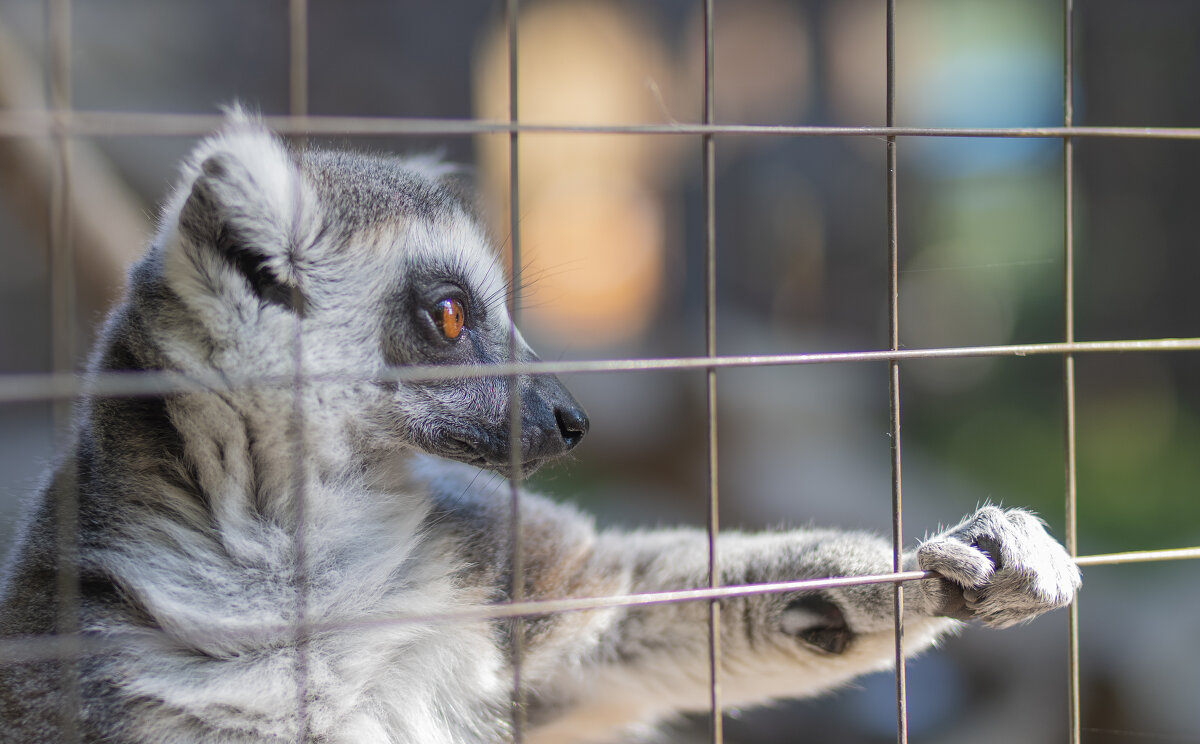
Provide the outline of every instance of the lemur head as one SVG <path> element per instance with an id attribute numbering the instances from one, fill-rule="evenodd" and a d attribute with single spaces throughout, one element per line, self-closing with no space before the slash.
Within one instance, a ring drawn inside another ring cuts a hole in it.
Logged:
<path id="1" fill-rule="evenodd" d="M 292 376 L 300 358 L 304 374 L 324 380 L 305 387 L 305 417 L 323 433 L 347 433 L 362 449 L 413 448 L 503 472 L 512 458 L 509 378 L 495 377 L 414 381 L 364 381 L 395 367 L 411 365 L 476 365 L 509 361 L 514 331 L 506 308 L 507 282 L 484 232 L 448 183 L 453 170 L 431 158 L 405 159 L 309 149 L 295 152 L 255 122 L 235 111 L 224 131 L 201 143 L 184 166 L 181 186 L 165 209 L 154 250 L 134 275 L 135 299 L 141 273 L 153 286 L 165 285 L 176 309 L 173 320 L 156 334 L 172 368 L 216 372 L 237 379 Z M 525 472 L 573 448 L 588 430 L 586 414 L 556 378 L 547 375 L 518 377 L 521 417 L 520 461 Z M 514 334 L 518 361 L 537 359 L 518 332 Z M 336 381 L 349 373 L 357 382 Z"/>

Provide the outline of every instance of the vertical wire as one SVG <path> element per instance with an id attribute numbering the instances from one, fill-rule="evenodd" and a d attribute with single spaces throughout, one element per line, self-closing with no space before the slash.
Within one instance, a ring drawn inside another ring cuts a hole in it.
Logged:
<path id="1" fill-rule="evenodd" d="M 76 338 L 75 328 L 76 306 L 75 256 L 71 215 L 71 145 L 69 125 L 73 95 L 71 40 L 72 12 L 71 0 L 51 0 L 47 6 L 50 61 L 50 98 L 53 115 L 52 143 L 55 156 L 49 219 L 51 303 L 52 367 L 55 373 L 69 373 L 75 370 Z M 62 742 L 79 741 L 77 721 L 82 702 L 78 667 L 82 650 L 80 638 L 78 544 L 79 506 L 77 492 L 72 489 L 56 489 L 56 541 L 58 550 L 56 590 L 56 630 L 62 647 L 60 672 L 61 700 L 59 737 Z M 70 404 L 61 401 L 55 407 L 56 431 L 61 436 L 69 431 Z"/>
<path id="2" fill-rule="evenodd" d="M 703 159 L 702 170 L 704 197 L 705 285 L 705 352 L 708 357 L 716 357 L 716 270 L 715 140 L 710 132 L 701 137 Z M 707 453 L 709 496 L 708 514 L 709 586 L 714 589 L 720 585 L 720 578 L 717 544 L 719 522 L 716 369 L 710 367 L 706 371 L 707 431 Z M 721 744 L 723 740 L 723 721 L 721 697 L 721 607 L 718 599 L 709 602 L 710 706 L 710 731 L 713 744 Z M 713 0 L 704 0 L 703 13 L 704 43 L 704 100 L 703 123 L 710 126 L 715 121 Z"/>
<path id="3" fill-rule="evenodd" d="M 293 344 L 292 406 L 288 436 L 292 454 L 291 473 L 291 486 L 296 525 L 295 548 L 296 622 L 295 628 L 297 716 L 300 741 L 308 741 L 310 722 L 308 706 L 309 688 L 309 623 L 307 618 L 310 586 L 309 563 L 307 551 L 307 481 L 305 464 L 308 460 L 306 431 L 303 401 L 306 383 L 303 371 L 302 320 L 296 316 Z M 294 301 L 301 301 L 297 289 L 292 288 Z"/>
<path id="4" fill-rule="evenodd" d="M 509 120 L 513 127 L 509 133 L 510 200 L 509 207 L 511 271 L 509 357 L 514 363 L 517 359 L 517 326 L 521 281 L 519 186 L 519 137 L 515 126 L 519 120 L 518 93 L 518 50 L 519 0 L 506 0 L 506 13 L 508 48 Z M 508 377 L 510 429 L 510 471 L 511 601 L 522 602 L 525 596 L 525 578 L 521 532 L 520 491 L 522 457 L 521 438 L 521 407 L 518 375 Z M 520 744 L 524 741 L 525 726 L 525 703 L 522 675 L 524 648 L 525 619 L 517 617 L 512 620 L 511 651 L 513 681 L 511 708 L 513 743 Z"/>
<path id="5" fill-rule="evenodd" d="M 1067 353 L 1064 357 L 1065 478 L 1066 547 L 1071 557 L 1077 556 L 1076 409 L 1075 364 L 1074 355 Z M 1067 135 L 1063 140 L 1064 174 L 1064 339 L 1068 344 L 1075 341 L 1074 294 L 1074 181 L 1073 176 L 1074 154 L 1073 139 Z M 1069 737 L 1072 744 L 1080 744 L 1081 731 L 1078 627 L 1079 623 L 1078 604 L 1078 599 L 1070 605 L 1068 612 L 1068 663 Z M 1064 126 L 1071 127 L 1074 122 L 1074 4 L 1073 0 L 1064 0 Z"/>
<path id="6" fill-rule="evenodd" d="M 890 350 L 899 350 L 899 265 L 898 232 L 897 165 L 896 136 L 889 135 L 886 146 L 888 258 L 889 285 L 888 290 L 889 346 Z M 888 363 L 889 381 L 892 481 L 893 571 L 902 571 L 902 551 L 903 547 L 900 390 L 899 361 L 893 360 Z M 903 637 L 904 633 L 903 603 L 905 590 L 900 582 L 894 585 L 896 711 L 897 719 L 897 741 L 901 744 L 907 743 L 906 684 Z M 895 127 L 895 0 L 888 0 L 886 12 L 886 127 Z"/>
<path id="7" fill-rule="evenodd" d="M 300 741 L 306 741 L 310 735 L 311 723 L 308 706 L 310 674 L 310 645 L 308 617 L 310 582 L 307 548 L 307 482 L 305 465 L 308 461 L 306 429 L 303 403 L 305 382 L 303 372 L 302 318 L 298 313 L 294 323 L 292 405 L 288 440 L 292 452 L 291 484 L 296 522 L 295 547 L 296 623 L 295 627 L 297 718 Z M 296 118 L 307 115 L 307 0 L 289 0 L 289 113 Z M 302 204 L 299 180 L 294 185 L 291 250 L 298 246 Z M 303 301 L 300 288 L 293 286 L 293 306 L 300 307 Z M 291 139 L 298 146 L 304 141 L 302 136 Z"/>
<path id="8" fill-rule="evenodd" d="M 75 337 L 76 291 L 70 203 L 71 199 L 69 118 L 72 104 L 71 0 L 50 0 L 48 26 L 50 53 L 50 97 L 53 114 L 52 136 L 55 153 L 50 232 L 52 343 L 52 366 L 56 372 L 71 372 L 75 370 L 76 341 Z"/>
<path id="9" fill-rule="evenodd" d="M 305 117 L 308 113 L 308 17 L 307 0 L 289 0 L 289 106 L 291 117 Z"/>

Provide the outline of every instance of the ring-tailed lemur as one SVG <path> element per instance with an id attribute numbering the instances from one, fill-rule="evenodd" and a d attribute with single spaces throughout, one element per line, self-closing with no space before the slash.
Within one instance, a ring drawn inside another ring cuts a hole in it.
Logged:
<path id="1" fill-rule="evenodd" d="M 53 655 L 0 663 L 0 719 L 8 741 L 49 742 L 71 733 L 88 742 L 319 742 L 457 744 L 510 741 L 511 622 L 489 619 L 388 622 L 398 617 L 436 617 L 510 597 L 509 502 L 477 481 L 477 470 L 438 457 L 505 472 L 516 445 L 524 471 L 573 448 L 589 427 L 581 407 L 553 376 L 520 376 L 520 443 L 510 440 L 510 387 L 506 377 L 389 382 L 384 371 L 402 365 L 481 364 L 506 360 L 514 336 L 523 360 L 535 357 L 509 324 L 505 279 L 482 231 L 436 162 L 288 148 L 256 122 L 235 112 L 223 131 L 201 143 L 186 164 L 147 254 L 132 270 L 126 297 L 108 320 L 89 368 L 96 374 L 146 370 L 170 374 L 193 387 L 161 396 L 86 397 L 79 406 L 76 440 L 31 513 L 7 568 L 0 627 L 8 643 L 78 626 L 84 653 L 65 662 Z M 558 614 L 526 620 L 521 640 L 529 742 L 605 741 L 680 711 L 708 704 L 708 604 L 692 602 Z M 890 584 L 726 599 L 721 627 L 724 701 L 734 706 L 815 693 L 893 662 L 893 593 Z M 907 651 L 919 651 L 969 617 L 1002 627 L 1070 602 L 1080 581 L 1076 566 L 1031 513 L 987 507 L 906 555 L 905 567 L 936 570 L 943 577 L 909 584 L 905 593 Z M 531 599 L 619 595 L 706 586 L 708 553 L 705 533 L 685 528 L 646 532 L 601 531 L 574 509 L 523 493 L 524 597 Z M 890 544 L 867 534 L 809 529 L 720 536 L 721 584 L 887 573 L 893 568 Z M 56 509 L 77 503 L 78 619 L 62 615 Z M 251 379 L 291 380 L 300 362 L 303 385 L 238 384 Z"/>

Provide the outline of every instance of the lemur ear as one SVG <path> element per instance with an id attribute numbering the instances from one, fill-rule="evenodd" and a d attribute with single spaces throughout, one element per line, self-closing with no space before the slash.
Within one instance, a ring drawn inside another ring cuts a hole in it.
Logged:
<path id="1" fill-rule="evenodd" d="M 293 156 L 276 136 L 235 109 L 222 132 L 200 144 L 185 168 L 185 177 L 191 180 L 190 190 L 179 211 L 178 226 L 182 237 L 197 251 L 210 251 L 244 277 L 250 288 L 260 299 L 304 314 L 305 302 L 296 277 L 297 250 L 302 244 L 310 199 Z"/>
<path id="2" fill-rule="evenodd" d="M 428 153 L 406 156 L 404 160 L 405 170 L 416 173 L 444 188 L 470 211 L 476 211 L 478 194 L 475 185 L 476 174 L 471 167 L 445 160 L 445 152 L 441 148 Z"/>

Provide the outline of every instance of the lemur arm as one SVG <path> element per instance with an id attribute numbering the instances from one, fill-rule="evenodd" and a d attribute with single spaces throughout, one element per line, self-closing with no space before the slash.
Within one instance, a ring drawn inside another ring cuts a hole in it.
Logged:
<path id="1" fill-rule="evenodd" d="M 529 693 L 529 744 L 598 739 L 641 723 L 648 724 L 679 712 L 707 708 L 710 699 L 709 602 L 693 601 L 560 613 L 525 620 L 521 676 Z M 893 587 L 885 583 L 801 593 L 765 594 L 720 601 L 722 702 L 729 707 L 816 694 L 865 672 L 888 667 L 894 662 Z M 935 570 L 943 577 L 905 584 L 905 650 L 914 654 L 971 617 L 996 626 L 1018 623 L 1069 602 L 1079 584 L 1078 569 L 1036 517 L 1021 509 L 987 507 L 904 555 L 903 568 Z M 590 519 L 569 507 L 526 492 L 520 501 L 525 598 L 533 600 L 612 596 L 707 587 L 708 543 L 704 530 L 595 531 Z M 891 543 L 866 533 L 802 529 L 763 534 L 722 533 L 717 544 L 722 585 L 758 584 L 802 579 L 888 574 L 892 569 Z M 472 470 L 438 465 L 423 472 L 437 507 L 430 526 L 450 531 L 473 559 L 473 581 L 494 586 L 499 597 L 508 583 L 510 500 L 493 485 L 481 484 Z"/>
<path id="2" fill-rule="evenodd" d="M 804 593 L 765 594 L 720 601 L 722 699 L 725 705 L 747 705 L 779 698 L 812 695 L 894 662 L 893 585 L 874 584 Z M 577 732 L 591 725 L 649 722 L 680 711 L 704 709 L 710 702 L 709 602 L 692 602 L 634 607 L 599 614 L 592 652 L 559 666 L 546 688 L 555 691 L 552 698 L 538 701 L 546 724 L 535 731 L 534 743 L 558 741 L 556 731 Z M 997 627 L 1020 622 L 1069 602 L 1079 584 L 1078 571 L 1062 549 L 1029 512 L 985 507 L 961 524 L 904 555 L 905 568 L 935 570 L 947 578 L 907 583 L 905 590 L 905 652 L 916 653 L 959 625 L 955 619 L 977 618 Z M 884 574 L 893 570 L 890 544 L 872 535 L 825 530 L 800 530 L 766 534 L 723 534 L 717 545 L 723 585 L 751 584 L 811 578 Z M 597 536 L 584 570 L 595 576 L 620 577 L 619 592 L 646 593 L 707 586 L 708 536 L 694 529 L 636 533 L 604 532 Z"/>

